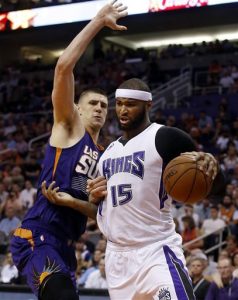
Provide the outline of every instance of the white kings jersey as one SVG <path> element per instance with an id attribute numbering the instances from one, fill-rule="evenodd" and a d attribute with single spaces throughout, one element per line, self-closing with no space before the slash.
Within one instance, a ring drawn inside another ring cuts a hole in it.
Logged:
<path id="1" fill-rule="evenodd" d="M 153 123 L 142 132 L 128 141 L 124 145 L 118 140 L 110 144 L 101 157 L 99 163 L 99 173 L 107 178 L 107 188 L 108 194 L 105 200 L 101 202 L 98 210 L 97 219 L 99 228 L 109 241 L 118 245 L 127 247 L 144 245 L 158 241 L 173 240 L 173 243 L 181 245 L 181 237 L 176 233 L 171 210 L 172 200 L 165 192 L 162 181 L 162 167 L 163 161 L 156 149 L 155 142 L 155 136 L 158 130 L 162 125 Z"/>

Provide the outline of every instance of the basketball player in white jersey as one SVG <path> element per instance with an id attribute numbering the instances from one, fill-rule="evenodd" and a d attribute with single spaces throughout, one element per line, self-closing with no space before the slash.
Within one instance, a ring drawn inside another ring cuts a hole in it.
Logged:
<path id="1" fill-rule="evenodd" d="M 110 297 L 113 300 L 191 300 L 195 299 L 190 279 L 185 266 L 185 261 L 182 249 L 181 236 L 176 233 L 172 215 L 172 199 L 165 192 L 162 181 L 162 174 L 165 167 L 170 160 L 182 153 L 193 156 L 197 160 L 202 160 L 208 176 L 212 176 L 214 180 L 212 193 L 216 193 L 217 182 L 222 186 L 222 175 L 218 170 L 218 165 L 212 154 L 197 152 L 194 143 L 188 135 L 180 130 L 150 122 L 149 113 L 152 101 L 152 96 L 148 86 L 142 81 L 136 78 L 125 81 L 116 92 L 116 111 L 120 126 L 123 131 L 123 136 L 109 145 L 100 159 L 99 164 L 99 172 L 102 176 L 90 183 L 89 188 L 93 197 L 101 195 L 105 188 L 105 176 L 107 187 L 107 195 L 104 201 L 100 202 L 97 216 L 98 226 L 107 239 L 106 262 L 106 272 Z M 51 198 L 58 205 L 65 195 L 57 195 L 56 191 L 52 189 Z M 68 196 L 67 201 L 76 203 L 76 199 Z"/>

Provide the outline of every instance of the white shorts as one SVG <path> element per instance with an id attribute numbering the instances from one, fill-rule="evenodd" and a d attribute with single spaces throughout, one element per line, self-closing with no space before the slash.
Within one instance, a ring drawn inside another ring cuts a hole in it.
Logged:
<path id="1" fill-rule="evenodd" d="M 177 246 L 169 246 L 156 243 L 139 248 L 126 250 L 122 248 L 115 247 L 112 243 L 108 242 L 106 253 L 106 273 L 110 298 L 112 300 L 155 300 L 195 300 L 192 285 L 185 266 L 185 259 L 181 247 Z"/>

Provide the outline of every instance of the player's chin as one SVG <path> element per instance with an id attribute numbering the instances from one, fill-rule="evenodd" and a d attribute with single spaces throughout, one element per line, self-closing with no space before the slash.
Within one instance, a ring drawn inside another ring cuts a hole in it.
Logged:
<path id="1" fill-rule="evenodd" d="M 101 120 L 97 120 L 93 122 L 93 126 L 96 128 L 101 129 L 103 126 L 105 122 L 104 120 L 100 119 Z"/>
<path id="2" fill-rule="evenodd" d="M 131 128 L 131 123 L 129 122 L 119 122 L 119 125 L 120 129 L 125 130 L 127 130 Z"/>

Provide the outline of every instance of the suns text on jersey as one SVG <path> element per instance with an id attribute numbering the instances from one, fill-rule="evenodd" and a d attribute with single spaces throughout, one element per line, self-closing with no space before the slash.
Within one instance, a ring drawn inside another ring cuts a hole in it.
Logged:
<path id="1" fill-rule="evenodd" d="M 85 145 L 84 149 L 83 154 L 80 158 L 80 159 L 75 169 L 77 173 L 85 174 L 86 175 L 90 178 L 92 179 L 96 177 L 98 172 L 97 166 L 98 152 L 93 150 L 87 145 Z"/>

